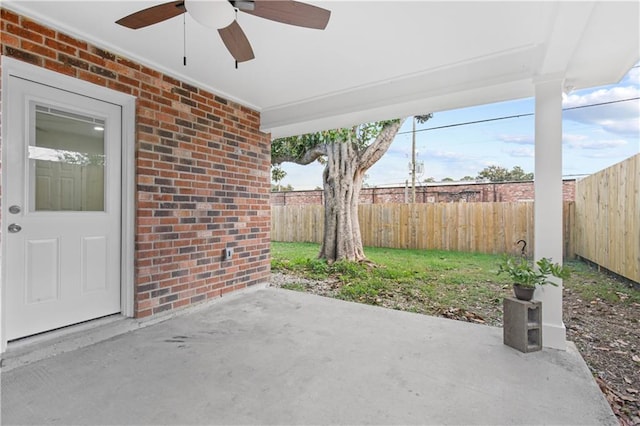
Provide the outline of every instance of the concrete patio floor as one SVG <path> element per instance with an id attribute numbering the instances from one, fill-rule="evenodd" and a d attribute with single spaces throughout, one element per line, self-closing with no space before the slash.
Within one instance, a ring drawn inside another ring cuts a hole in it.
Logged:
<path id="1" fill-rule="evenodd" d="M 502 329 L 351 303 L 281 289 L 267 288 L 221 299 L 212 305 L 78 349 L 3 371 L 1 379 L 2 424 L 477 424 L 618 424 L 585 364 L 573 345 L 565 352 L 552 350 L 523 354 L 502 344 Z"/>

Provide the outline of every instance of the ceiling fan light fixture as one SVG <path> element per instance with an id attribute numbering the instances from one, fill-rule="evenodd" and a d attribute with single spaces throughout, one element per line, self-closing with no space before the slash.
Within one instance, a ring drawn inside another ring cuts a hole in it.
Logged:
<path id="1" fill-rule="evenodd" d="M 236 0 L 232 2 L 232 4 L 235 8 L 246 11 L 251 11 L 255 10 L 255 4 L 253 0 Z"/>
<path id="2" fill-rule="evenodd" d="M 226 0 L 185 0 L 185 7 L 191 16 L 198 22 L 204 26 L 211 28 L 218 29 L 225 28 L 235 20 L 235 11 L 232 5 Z"/>

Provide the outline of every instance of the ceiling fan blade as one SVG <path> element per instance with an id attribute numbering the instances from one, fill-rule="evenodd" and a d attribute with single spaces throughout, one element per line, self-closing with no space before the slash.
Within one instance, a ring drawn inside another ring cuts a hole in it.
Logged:
<path id="1" fill-rule="evenodd" d="M 317 29 L 325 29 L 328 23 L 331 13 L 330 11 L 316 6 L 292 0 L 254 0 L 255 6 L 253 10 L 245 9 L 239 9 L 244 12 L 252 15 L 279 22 L 302 27 Z"/>
<path id="2" fill-rule="evenodd" d="M 162 4 L 138 11 L 120 19 L 116 23 L 131 29 L 137 29 L 152 25 L 182 14 L 186 12 L 186 9 L 184 5 L 184 0 L 174 1 Z"/>
<path id="3" fill-rule="evenodd" d="M 237 62 L 242 62 L 254 59 L 254 54 L 251 45 L 244 32 L 236 20 L 235 20 L 228 26 L 218 30 L 223 42 L 231 54 Z"/>

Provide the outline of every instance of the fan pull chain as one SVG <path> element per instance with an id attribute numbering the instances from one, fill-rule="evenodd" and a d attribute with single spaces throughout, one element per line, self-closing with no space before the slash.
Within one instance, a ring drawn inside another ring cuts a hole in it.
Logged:
<path id="1" fill-rule="evenodd" d="M 235 20 L 237 21 L 238 15 L 238 8 L 234 7 L 235 16 Z M 235 60 L 235 69 L 238 69 L 238 62 L 239 61 Z"/>
<path id="2" fill-rule="evenodd" d="M 187 66 L 186 49 L 186 14 L 187 13 L 183 14 L 183 66 Z"/>

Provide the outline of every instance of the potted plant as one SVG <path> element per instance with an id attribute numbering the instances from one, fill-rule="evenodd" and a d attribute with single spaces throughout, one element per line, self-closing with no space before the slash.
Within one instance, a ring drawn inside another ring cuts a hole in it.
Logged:
<path id="1" fill-rule="evenodd" d="M 499 265 L 499 269 L 498 274 L 505 273 L 512 279 L 513 283 L 514 292 L 517 299 L 528 301 L 532 299 L 536 286 L 550 284 L 557 287 L 557 284 L 549 280 L 549 276 L 552 276 L 563 279 L 570 277 L 570 270 L 557 263 L 552 263 L 551 259 L 547 258 L 542 258 L 533 264 L 524 258 L 515 259 L 512 257 L 505 255 Z"/>

